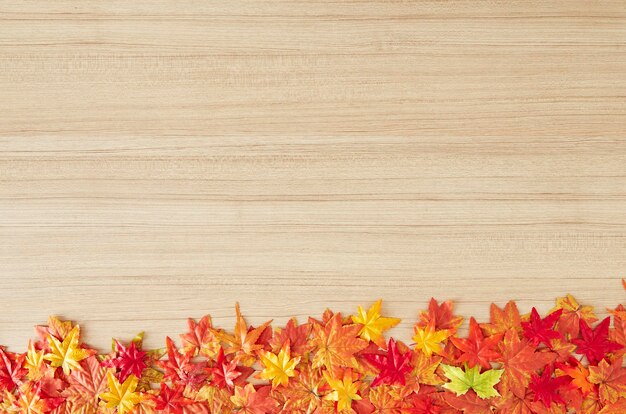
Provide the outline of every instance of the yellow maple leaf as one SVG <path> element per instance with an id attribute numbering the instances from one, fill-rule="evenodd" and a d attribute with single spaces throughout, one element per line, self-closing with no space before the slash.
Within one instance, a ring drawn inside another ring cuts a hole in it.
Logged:
<path id="1" fill-rule="evenodd" d="M 72 368 L 73 369 L 80 369 L 79 362 L 91 355 L 87 350 L 78 347 L 79 343 L 79 335 L 80 329 L 77 324 L 67 335 L 62 342 L 57 339 L 52 335 L 48 335 L 48 341 L 52 352 L 44 355 L 44 359 L 50 361 L 50 365 L 53 367 L 62 367 L 63 371 L 68 376 Z"/>
<path id="2" fill-rule="evenodd" d="M 347 410 L 351 408 L 352 401 L 356 400 L 360 400 L 363 398 L 357 393 L 358 389 L 358 382 L 353 381 L 351 370 L 346 370 L 342 378 L 338 379 L 334 378 L 326 371 L 323 372 L 323 376 L 332 389 L 333 391 L 325 396 L 325 398 L 333 401 L 337 401 L 337 411 Z"/>
<path id="3" fill-rule="evenodd" d="M 270 352 L 260 352 L 260 361 L 264 367 L 263 371 L 260 373 L 260 377 L 272 381 L 272 387 L 275 387 L 279 385 L 287 385 L 290 377 L 295 377 L 295 368 L 300 361 L 300 357 L 290 359 L 290 350 L 288 344 L 285 344 L 277 355 Z"/>
<path id="4" fill-rule="evenodd" d="M 412 337 L 415 342 L 415 348 L 421 351 L 429 357 L 434 353 L 441 354 L 442 349 L 441 342 L 445 341 L 452 333 L 448 330 L 435 330 L 434 320 L 432 320 L 423 328 L 416 325 L 414 326 L 415 335 Z"/>
<path id="5" fill-rule="evenodd" d="M 27 353 L 24 363 L 24 367 L 28 370 L 28 379 L 32 381 L 36 381 L 42 377 L 44 372 L 42 365 L 44 360 L 44 350 L 37 351 L 33 345 L 32 341 L 29 341 Z"/>
<path id="6" fill-rule="evenodd" d="M 362 339 L 376 343 L 380 348 L 385 348 L 386 344 L 382 333 L 387 330 L 395 326 L 401 321 L 399 318 L 383 317 L 381 315 L 382 300 L 378 299 L 366 312 L 361 306 L 358 306 L 358 315 L 354 315 L 351 317 L 353 322 L 362 326 L 358 334 Z"/>
<path id="7" fill-rule="evenodd" d="M 107 408 L 116 408 L 118 414 L 123 414 L 132 412 L 134 407 L 143 399 L 140 394 L 135 392 L 139 379 L 132 374 L 127 377 L 125 381 L 121 384 L 111 372 L 107 372 L 107 378 L 109 391 L 105 393 L 99 394 L 99 397 L 106 402 Z"/>

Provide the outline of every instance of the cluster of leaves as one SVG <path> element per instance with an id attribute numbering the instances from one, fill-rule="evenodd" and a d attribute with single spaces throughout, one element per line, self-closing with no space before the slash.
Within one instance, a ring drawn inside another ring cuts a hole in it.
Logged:
<path id="1" fill-rule="evenodd" d="M 236 322 L 233 333 L 213 326 L 209 315 L 197 322 L 190 318 L 188 332 L 180 336 L 179 346 L 168 336 L 164 349 L 144 350 L 142 334 L 125 343 L 114 340 L 112 353 L 101 355 L 80 341 L 80 326 L 51 317 L 47 326 L 36 327 L 38 340 L 30 342 L 26 353 L 11 353 L 0 346 L 0 412 L 36 414 L 153 413 L 197 414 L 202 413 L 231 413 L 254 414 L 284 413 L 313 414 L 336 413 L 438 414 L 459 413 L 563 414 L 568 413 L 626 413 L 626 370 L 623 366 L 626 342 L 626 310 L 622 304 L 610 310 L 611 316 L 599 322 L 590 306 L 580 306 L 571 295 L 557 299 L 556 307 L 543 318 L 534 307 L 528 315 L 521 315 L 515 302 L 511 301 L 501 308 L 492 303 L 490 322 L 481 324 L 470 317 L 467 337 L 457 332 L 464 319 L 454 314 L 452 303 L 432 301 L 414 326 L 413 344 L 384 338 L 384 332 L 398 324 L 400 319 L 382 316 L 380 299 L 367 310 L 359 307 L 356 314 L 346 317 L 328 310 L 318 319 L 311 318 L 300 326 L 293 318 L 284 327 L 273 329 L 269 321 L 257 327 L 248 326 L 236 306 Z"/>

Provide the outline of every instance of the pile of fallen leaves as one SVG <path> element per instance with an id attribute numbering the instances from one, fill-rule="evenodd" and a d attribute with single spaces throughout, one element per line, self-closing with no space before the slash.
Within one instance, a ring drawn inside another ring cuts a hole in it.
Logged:
<path id="1" fill-rule="evenodd" d="M 80 326 L 51 317 L 47 325 L 35 328 L 39 340 L 29 343 L 26 353 L 17 354 L 0 347 L 0 412 L 37 414 L 144 413 L 388 413 L 444 414 L 449 413 L 626 413 L 626 369 L 622 365 L 626 342 L 626 312 L 622 304 L 609 311 L 612 315 L 599 322 L 590 306 L 580 306 L 571 295 L 557 299 L 556 307 L 544 318 L 533 308 L 529 315 L 521 315 L 514 300 L 502 307 L 492 304 L 490 322 L 481 324 L 470 318 L 467 338 L 456 334 L 464 318 L 454 315 L 452 303 L 432 300 L 415 325 L 411 344 L 384 338 L 383 333 L 399 323 L 400 319 L 381 316 L 381 300 L 365 311 L 360 306 L 356 315 L 345 317 L 328 309 L 319 320 L 312 318 L 299 326 L 294 318 L 281 328 L 272 328 L 269 321 L 257 327 L 247 326 L 237 306 L 234 333 L 213 326 L 209 315 L 197 322 L 189 319 L 189 331 L 181 335 L 179 345 L 167 337 L 165 349 L 145 350 L 141 334 L 128 342 L 114 340 L 112 353 L 101 355 L 80 341 Z"/>

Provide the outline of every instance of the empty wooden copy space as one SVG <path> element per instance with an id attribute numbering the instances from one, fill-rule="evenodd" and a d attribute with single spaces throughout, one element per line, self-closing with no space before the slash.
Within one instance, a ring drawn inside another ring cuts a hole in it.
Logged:
<path id="1" fill-rule="evenodd" d="M 459 313 L 487 318 L 490 303 L 516 299 L 524 313 L 533 305 L 548 312 L 557 296 L 572 292 L 582 303 L 595 305 L 602 316 L 626 297 L 619 280 L 626 275 L 626 11 L 623 1 L 384 1 L 380 0 L 304 1 L 268 0 L 243 1 L 5 0 L 0 7 L 0 343 L 23 351 L 34 326 L 53 314 L 81 322 L 87 343 L 106 351 L 113 336 L 126 340 L 145 329 L 148 346 L 163 346 L 164 337 L 186 331 L 186 318 L 212 313 L 215 324 L 232 329 L 236 300 L 251 323 L 320 314 L 326 306 L 349 313 L 382 297 L 384 313 L 404 318 L 394 334 L 409 341 L 415 319 L 431 297 L 456 300 Z"/>

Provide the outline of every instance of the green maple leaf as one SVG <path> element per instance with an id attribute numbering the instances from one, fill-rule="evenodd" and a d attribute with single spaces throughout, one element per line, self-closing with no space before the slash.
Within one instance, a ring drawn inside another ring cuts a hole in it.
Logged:
<path id="1" fill-rule="evenodd" d="M 481 399 L 490 398 L 501 395 L 493 388 L 499 381 L 504 370 L 490 369 L 480 374 L 480 367 L 477 365 L 472 368 L 465 367 L 465 371 L 458 367 L 442 364 L 441 365 L 444 371 L 444 375 L 452 381 L 442 385 L 446 388 L 454 392 L 458 395 L 463 395 L 470 389 L 474 390 Z"/>

